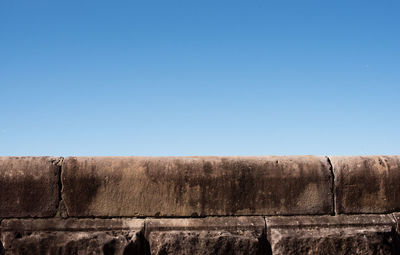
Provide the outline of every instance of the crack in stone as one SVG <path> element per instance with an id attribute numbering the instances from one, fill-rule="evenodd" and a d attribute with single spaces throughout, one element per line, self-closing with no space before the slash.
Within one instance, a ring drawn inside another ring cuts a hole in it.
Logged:
<path id="1" fill-rule="evenodd" d="M 51 158 L 51 162 L 56 165 L 58 166 L 58 198 L 59 202 L 57 208 L 55 217 L 67 218 L 68 216 L 66 208 L 64 202 L 62 198 L 63 187 L 62 180 L 62 170 L 63 172 L 62 165 L 63 165 L 64 157 L 58 157 L 60 158 L 52 159 Z"/>
<path id="2" fill-rule="evenodd" d="M 331 174 L 332 182 L 331 186 L 332 200 L 332 207 L 333 211 L 331 215 L 333 215 L 331 216 L 337 215 L 336 200 L 336 194 L 335 179 L 335 175 L 332 163 L 329 157 L 330 156 L 326 156 L 327 161 L 329 165 L 329 169 Z"/>

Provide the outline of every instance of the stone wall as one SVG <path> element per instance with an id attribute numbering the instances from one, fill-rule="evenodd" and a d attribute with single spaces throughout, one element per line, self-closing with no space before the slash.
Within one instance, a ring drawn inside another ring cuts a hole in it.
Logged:
<path id="1" fill-rule="evenodd" d="M 264 157 L 67 157 L 0 157 L 0 254 L 338 254 L 400 254 L 399 225 L 400 213 L 400 156 L 336 157 L 312 156 L 268 156 Z"/>

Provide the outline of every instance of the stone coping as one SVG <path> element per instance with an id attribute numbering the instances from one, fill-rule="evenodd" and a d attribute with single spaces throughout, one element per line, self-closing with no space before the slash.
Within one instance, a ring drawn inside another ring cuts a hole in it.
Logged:
<path id="1" fill-rule="evenodd" d="M 66 157 L 0 157 L 0 218 L 100 217 L 104 218 L 123 217 L 203 217 L 208 216 L 317 215 L 372 214 L 400 212 L 400 156 L 261 156 L 259 157 Z"/>

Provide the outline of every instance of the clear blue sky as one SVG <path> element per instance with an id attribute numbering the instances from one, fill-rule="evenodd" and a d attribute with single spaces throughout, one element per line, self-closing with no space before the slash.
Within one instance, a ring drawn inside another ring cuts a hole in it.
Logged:
<path id="1" fill-rule="evenodd" d="M 400 1 L 390 1 L 194 1 L 17 1 L 5 0 L 0 2 L 0 155 L 277 155 L 290 154 L 343 155 L 366 154 L 400 154 Z"/>

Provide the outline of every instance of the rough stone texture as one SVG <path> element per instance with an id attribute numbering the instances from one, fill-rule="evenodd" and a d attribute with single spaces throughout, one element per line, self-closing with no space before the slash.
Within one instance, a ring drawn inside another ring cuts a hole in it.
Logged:
<path id="1" fill-rule="evenodd" d="M 2 222 L 2 229 L 1 240 L 6 254 L 93 254 L 149 254 L 149 247 L 147 242 L 143 237 L 144 220 L 132 219 L 134 220 L 114 219 L 69 219 L 65 220 L 49 219 L 42 219 L 38 220 L 6 220 Z"/>
<path id="2" fill-rule="evenodd" d="M 265 220 L 261 217 L 226 217 L 222 218 L 184 219 L 156 219 L 146 220 L 146 238 L 149 242 L 151 250 L 151 254 L 245 254 L 269 254 L 267 242 L 265 235 Z"/>
<path id="3" fill-rule="evenodd" d="M 399 228 L 400 212 L 393 215 L 351 215 L 329 216 L 275 216 L 264 218 L 260 216 L 236 217 L 220 217 L 168 219 L 76 219 L 72 218 L 64 219 L 6 219 L 1 222 L 0 233 L 0 254 L 137 254 L 281 254 L 400 254 Z"/>
<path id="4" fill-rule="evenodd" d="M 400 210 L 400 156 L 369 156 L 367 157 L 357 156 L 351 157 L 330 157 L 335 177 L 336 202 L 336 207 L 337 213 L 384 213 L 398 211 Z"/>
<path id="5" fill-rule="evenodd" d="M 398 253 L 396 254 L 400 254 L 400 213 L 394 213 L 393 215 L 396 222 L 396 232 L 397 234 L 395 240 L 396 246 L 398 250 L 397 251 Z"/>
<path id="6" fill-rule="evenodd" d="M 358 254 L 400 254 L 397 241 L 398 237 L 395 231 L 395 220 L 389 215 L 356 215 L 352 216 L 343 215 L 339 216 L 314 216 L 292 217 L 269 217 L 266 219 L 267 225 L 267 236 L 271 246 L 272 254 Z"/>
<path id="7" fill-rule="evenodd" d="M 296 157 L 291 157 L 126 157 L 71 157 L 64 160 L 62 174 L 63 192 L 62 196 L 69 216 L 196 216 L 237 215 L 262 215 L 327 214 L 333 213 L 331 188 L 332 184 L 328 161 L 325 157 L 303 156 Z"/>
<path id="8" fill-rule="evenodd" d="M 397 226 L 397 230 L 400 231 L 400 212 L 397 212 L 392 214 L 396 222 Z"/>
<path id="9" fill-rule="evenodd" d="M 0 157 L 0 217 L 47 217 L 55 215 L 58 203 L 59 193 L 58 183 L 59 179 L 59 167 L 56 163 L 60 162 L 60 158 L 42 157 Z"/>

